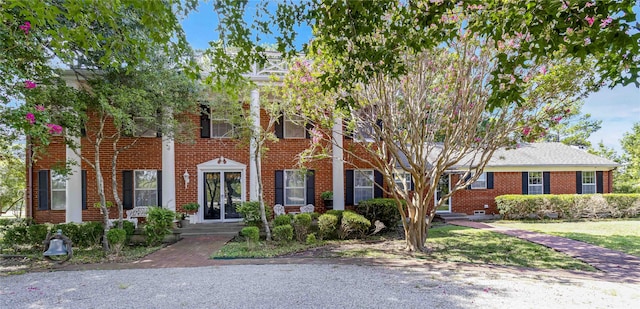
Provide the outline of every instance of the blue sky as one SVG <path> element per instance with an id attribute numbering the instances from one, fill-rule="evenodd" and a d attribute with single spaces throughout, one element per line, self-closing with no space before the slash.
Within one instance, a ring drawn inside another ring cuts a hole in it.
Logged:
<path id="1" fill-rule="evenodd" d="M 602 120 L 602 128 L 590 136 L 590 141 L 595 145 L 602 140 L 606 146 L 614 148 L 619 154 L 621 150 L 620 140 L 625 132 L 630 132 L 634 122 L 640 122 L 640 88 L 631 85 L 625 87 L 619 86 L 612 89 L 604 88 L 586 98 L 582 113 L 590 113 L 593 119 Z M 213 12 L 212 3 L 208 1 L 199 5 L 198 12 L 193 12 L 182 23 L 188 39 L 195 49 L 205 49 L 209 46 L 209 42 L 218 38 L 216 27 L 218 23 L 218 18 Z M 310 29 L 300 29 L 296 45 L 300 46 L 311 39 Z M 251 0 L 247 3 L 249 8 L 256 5 L 259 1 Z M 633 8 L 636 12 L 640 11 L 640 7 Z"/>

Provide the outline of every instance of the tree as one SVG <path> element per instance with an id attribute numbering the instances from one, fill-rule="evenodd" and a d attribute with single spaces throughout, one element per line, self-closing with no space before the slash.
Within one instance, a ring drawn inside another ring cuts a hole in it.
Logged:
<path id="1" fill-rule="evenodd" d="M 640 122 L 635 122 L 631 131 L 624 134 L 621 142 L 621 146 L 625 153 L 623 154 L 624 162 L 623 171 L 621 171 L 616 181 L 617 186 L 613 186 L 616 192 L 640 193 Z"/>
<path id="2" fill-rule="evenodd" d="M 408 251 L 423 251 L 429 227 L 437 209 L 455 192 L 467 187 L 479 177 L 495 150 L 501 147 L 516 147 L 518 141 L 535 139 L 545 133 L 548 127 L 557 117 L 566 116 L 565 105 L 581 93 L 584 71 L 566 69 L 565 66 L 580 67 L 573 63 L 559 63 L 553 66 L 537 67 L 527 72 L 528 82 L 521 86 L 526 90 L 523 103 L 489 107 L 492 94 L 489 80 L 498 63 L 493 60 L 499 52 L 483 39 L 463 35 L 456 41 L 415 54 L 405 53 L 402 57 L 408 73 L 396 77 L 385 74 L 374 75 L 368 82 L 360 84 L 346 92 L 342 89 L 330 92 L 322 91 L 320 78 L 328 71 L 339 70 L 328 57 L 313 58 L 313 62 L 296 62 L 291 67 L 291 74 L 284 79 L 280 97 L 302 112 L 315 124 L 314 141 L 318 147 L 310 149 L 302 158 L 315 158 L 326 149 L 321 139 L 331 139 L 335 117 L 343 118 L 347 123 L 345 131 L 354 133 L 357 143 L 343 147 L 349 162 L 354 160 L 364 162 L 379 171 L 384 177 L 387 193 L 395 198 L 402 218 Z M 440 195 L 435 206 L 433 202 L 441 176 L 453 172 L 459 175 L 450 192 Z M 341 107 L 333 104 L 339 96 L 349 96 L 352 104 Z M 574 87 L 556 87 L 566 80 L 573 81 Z M 411 174 L 414 190 L 405 177 L 405 173 Z"/>
<path id="3" fill-rule="evenodd" d="M 540 139 L 540 141 L 555 142 L 561 142 L 568 145 L 590 148 L 592 143 L 587 140 L 591 134 L 599 130 L 601 127 L 602 120 L 595 120 L 591 119 L 591 114 L 582 114 L 581 109 L 584 104 L 584 101 L 576 101 L 566 107 L 569 111 L 564 118 L 556 118 L 553 125 L 550 127 L 549 134 Z"/>
<path id="4" fill-rule="evenodd" d="M 23 208 L 25 192 L 25 183 L 24 147 L 21 145 L 14 145 L 8 149 L 0 149 L 0 179 L 3 179 L 0 183 L 0 214 L 5 213 L 11 210 L 19 216 L 22 212 Z"/>

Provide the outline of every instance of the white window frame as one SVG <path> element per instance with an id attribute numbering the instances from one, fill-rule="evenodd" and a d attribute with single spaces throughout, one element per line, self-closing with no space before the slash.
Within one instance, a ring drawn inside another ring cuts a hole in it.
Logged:
<path id="1" fill-rule="evenodd" d="M 54 170 L 51 171 L 50 182 L 50 190 L 51 210 L 65 210 L 67 207 L 68 196 L 67 195 L 68 177 L 65 175 L 59 173 Z M 64 204 L 61 208 L 59 207 L 54 206 L 54 202 L 53 204 L 54 198 L 53 199 L 54 193 L 63 193 L 64 197 Z M 55 178 L 58 178 L 56 177 L 60 177 L 64 178 L 64 188 L 58 189 L 54 189 L 53 183 Z"/>
<path id="2" fill-rule="evenodd" d="M 528 172 L 528 195 L 531 195 L 544 194 L 544 173 L 542 172 Z M 537 175 L 532 178 L 532 173 L 539 174 L 540 184 L 532 183 L 532 180 L 538 179 Z M 532 193 L 532 188 L 539 188 L 539 193 Z"/>
<path id="3" fill-rule="evenodd" d="M 398 189 L 403 190 L 405 189 L 404 187 L 403 180 L 406 182 L 406 189 L 408 191 L 412 191 L 411 190 L 412 177 L 410 173 L 405 171 L 396 171 L 394 174 L 394 181 Z"/>
<path id="4" fill-rule="evenodd" d="M 159 205 L 137 205 L 137 200 L 136 196 L 138 191 L 153 191 L 155 192 L 156 200 L 156 204 L 158 203 L 158 175 L 157 170 L 134 170 L 133 173 L 133 205 L 134 207 L 143 206 L 157 206 Z M 138 188 L 137 185 L 137 178 L 136 173 L 138 173 L 139 172 L 154 172 L 156 180 L 154 189 L 148 188 Z"/>
<path id="5" fill-rule="evenodd" d="M 306 137 L 306 126 L 303 124 L 299 124 L 295 122 L 301 122 L 303 121 L 302 117 L 293 115 L 293 117 L 285 115 L 284 114 L 283 121 L 283 137 L 286 139 L 305 139 Z M 290 136 L 287 134 L 288 132 L 287 128 L 294 129 L 301 129 L 302 134 L 300 135 L 302 136 Z M 297 119 L 292 119 L 294 118 L 299 118 Z"/>
<path id="6" fill-rule="evenodd" d="M 582 194 L 594 194 L 597 192 L 596 181 L 596 172 L 594 171 L 584 171 L 580 174 L 582 174 L 581 180 L 582 184 Z M 591 178 L 592 182 L 585 182 L 585 176 L 588 174 L 593 176 Z M 590 188 L 589 190 L 585 190 L 585 188 Z"/>
<path id="7" fill-rule="evenodd" d="M 487 189 L 487 176 L 486 172 L 483 172 L 478 178 L 477 180 L 470 185 L 471 189 Z"/>
<path id="8" fill-rule="evenodd" d="M 375 174 L 373 169 L 360 169 L 358 170 L 354 170 L 354 190 L 353 194 L 354 200 L 354 205 L 358 205 L 360 201 L 370 199 L 374 197 L 374 189 L 376 185 L 375 182 Z M 360 175 L 369 175 L 371 176 L 370 181 L 371 179 L 371 186 L 358 186 L 357 183 L 358 183 L 357 178 Z M 371 194 L 369 198 L 357 199 L 356 200 L 357 195 L 356 194 L 356 189 L 370 189 Z"/>
<path id="9" fill-rule="evenodd" d="M 225 118 L 213 118 L 211 113 L 209 116 L 210 122 L 209 128 L 210 130 L 210 138 L 233 138 L 235 135 L 235 129 L 233 125 L 229 119 Z M 217 124 L 226 124 L 230 126 L 230 129 L 223 135 L 215 135 L 218 133 L 214 131 L 214 125 Z"/>
<path id="10" fill-rule="evenodd" d="M 142 117 L 135 117 L 133 118 L 135 125 L 133 136 L 136 137 L 153 138 L 157 137 L 157 130 L 143 127 L 141 123 L 139 122 L 143 122 L 144 118 Z"/>
<path id="11" fill-rule="evenodd" d="M 288 170 L 284 170 L 284 177 L 283 181 L 284 181 L 283 187 L 284 193 L 283 195 L 284 199 L 284 206 L 302 206 L 306 205 L 306 175 L 300 170 L 294 170 L 290 169 Z M 302 188 L 303 195 L 301 203 L 287 203 L 288 199 L 288 189 L 299 189 Z M 302 175 L 302 187 L 298 186 L 290 186 L 292 187 L 287 186 L 288 182 L 287 181 L 289 173 L 293 173 Z"/>

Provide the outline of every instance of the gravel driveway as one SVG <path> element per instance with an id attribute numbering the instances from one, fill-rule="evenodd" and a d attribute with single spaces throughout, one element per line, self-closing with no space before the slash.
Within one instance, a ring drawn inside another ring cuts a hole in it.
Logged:
<path id="1" fill-rule="evenodd" d="M 392 267 L 320 264 L 290 264 L 286 265 L 237 265 L 184 268 L 72 271 L 27 274 L 0 278 L 0 308 L 384 308 L 636 308 L 640 301 L 640 284 L 608 282 L 584 278 L 561 278 L 491 270 L 475 271 L 454 270 L 445 272 L 416 267 Z"/>

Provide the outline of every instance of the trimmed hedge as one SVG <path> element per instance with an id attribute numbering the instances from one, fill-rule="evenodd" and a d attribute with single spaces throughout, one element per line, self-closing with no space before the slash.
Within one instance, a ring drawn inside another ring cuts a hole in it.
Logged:
<path id="1" fill-rule="evenodd" d="M 553 217 L 570 219 L 589 218 L 626 218 L 637 217 L 640 213 L 640 194 L 590 194 L 580 195 L 564 194 L 562 195 L 503 195 L 495 198 L 498 210 L 504 219 L 543 218 L 548 217 L 553 218 Z"/>
<path id="2" fill-rule="evenodd" d="M 363 238 L 371 225 L 371 222 L 363 216 L 354 212 L 349 211 L 345 211 L 342 218 L 340 228 L 340 238 L 345 239 L 353 237 L 358 238 Z"/>
<path id="3" fill-rule="evenodd" d="M 248 242 L 258 242 L 259 238 L 259 228 L 255 226 L 248 226 L 241 229 L 241 235 L 245 237 Z"/>
<path id="4" fill-rule="evenodd" d="M 395 227 L 400 220 L 400 214 L 397 207 L 397 203 L 395 199 L 387 198 L 375 198 L 363 201 L 362 201 L 357 205 L 355 207 L 356 212 L 362 215 L 371 222 L 378 220 L 385 224 L 388 227 Z"/>
<path id="5" fill-rule="evenodd" d="M 244 221 L 246 225 L 262 227 L 262 222 L 260 208 L 260 203 L 256 201 L 251 201 L 249 202 L 244 202 L 239 206 L 237 208 L 237 212 L 242 215 Z M 273 216 L 273 212 L 270 206 L 265 205 L 265 213 L 267 220 Z"/>
<path id="6" fill-rule="evenodd" d="M 276 226 L 273 231 L 273 237 L 275 241 L 291 241 L 293 238 L 293 234 L 294 230 L 292 225 L 288 224 L 286 225 Z"/>
<path id="7" fill-rule="evenodd" d="M 337 216 L 333 214 L 326 213 L 319 216 L 318 221 L 318 225 L 319 235 L 320 239 L 329 239 L 333 238 L 337 231 L 338 225 L 339 220 Z"/>

